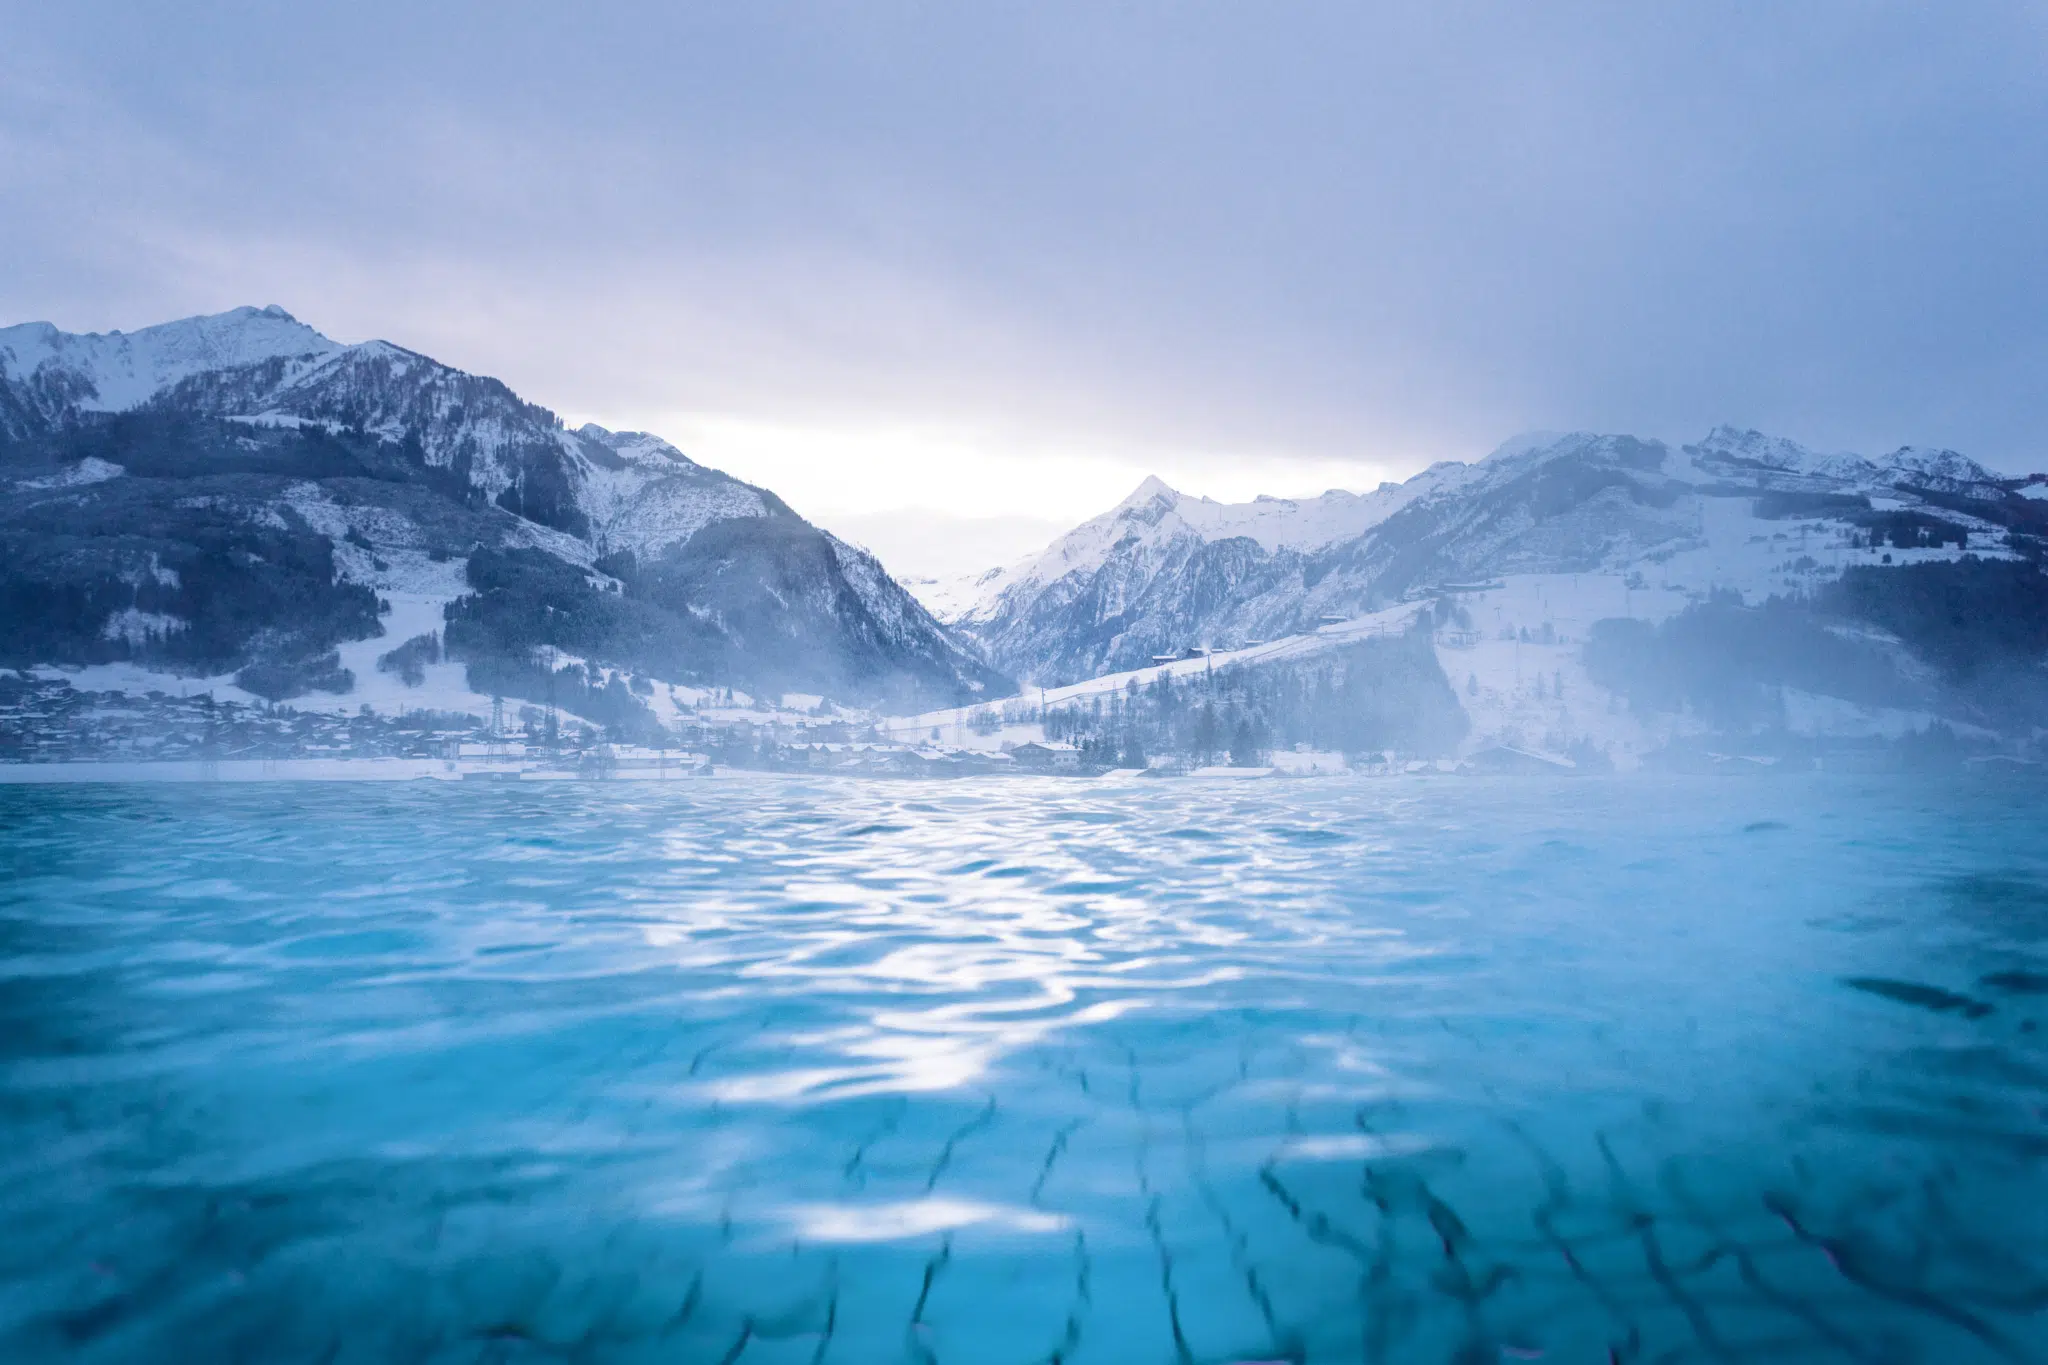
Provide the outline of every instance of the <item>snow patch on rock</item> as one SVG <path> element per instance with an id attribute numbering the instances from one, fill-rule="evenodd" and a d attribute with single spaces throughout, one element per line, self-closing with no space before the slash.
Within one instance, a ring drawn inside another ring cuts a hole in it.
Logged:
<path id="1" fill-rule="evenodd" d="M 21 481 L 20 487 L 38 490 L 85 486 L 107 481 L 125 474 L 124 466 L 90 456 L 54 475 Z"/>

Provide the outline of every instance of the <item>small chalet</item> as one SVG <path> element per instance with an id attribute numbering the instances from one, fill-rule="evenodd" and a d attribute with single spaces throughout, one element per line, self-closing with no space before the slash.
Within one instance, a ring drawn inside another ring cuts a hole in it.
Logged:
<path id="1" fill-rule="evenodd" d="M 1020 769 L 1035 771 L 1076 770 L 1080 765 L 1080 750 L 1072 744 L 1057 742 L 1026 742 L 1010 750 L 1013 760 Z"/>

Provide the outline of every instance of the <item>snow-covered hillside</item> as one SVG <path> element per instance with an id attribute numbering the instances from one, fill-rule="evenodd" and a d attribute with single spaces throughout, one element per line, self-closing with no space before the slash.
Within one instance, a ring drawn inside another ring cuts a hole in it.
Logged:
<path id="1" fill-rule="evenodd" d="M 1723 426 L 1689 446 L 1588 433 L 1518 438 L 1473 465 L 1445 464 L 1369 495 L 1226 506 L 1177 494 L 1156 481 L 1023 564 L 982 576 L 979 593 L 953 617 L 1052 709 L 1167 675 L 1292 663 L 1343 648 L 1358 630 L 1383 631 L 1429 607 L 1454 619 L 1431 627 L 1437 661 L 1472 723 L 1464 745 L 1558 750 L 1588 744 L 1620 763 L 1728 722 L 1681 705 L 1642 709 L 1596 681 L 1586 646 L 1601 622 L 1634 624 L 1641 649 L 1679 647 L 1654 632 L 1685 613 L 1761 611 L 1772 598 L 1803 604 L 1798 629 L 1839 636 L 1868 676 L 1837 694 L 1811 679 L 1772 682 L 1771 724 L 1809 734 L 1899 734 L 1941 719 L 1970 734 L 2039 711 L 2048 678 L 2028 649 L 2048 591 L 2034 567 L 2048 541 L 2043 477 L 2003 478 L 1955 452 L 1905 448 L 1878 458 L 1816 452 L 1784 439 Z M 2024 671 L 1965 697 L 1969 658 L 1918 658 L 1916 648 L 1970 650 L 1945 637 L 1907 641 L 1881 622 L 1926 619 L 1933 593 L 1957 591 L 1968 573 L 1934 582 L 1906 578 L 1919 566 L 1963 563 L 2010 562 L 2005 582 L 2021 598 L 1956 611 L 2018 614 L 1989 631 Z M 1861 605 L 1828 595 L 1854 571 Z M 920 719 L 946 730 L 966 714 Z"/>
<path id="2" fill-rule="evenodd" d="M 349 582 L 347 537 L 380 563 L 431 552 L 459 570 L 481 548 L 543 555 L 557 599 L 528 603 L 538 619 L 520 624 L 513 603 L 491 607 L 504 630 L 540 638 L 565 611 L 651 667 L 657 657 L 673 680 L 870 696 L 920 691 L 980 696 L 1007 686 L 868 557 L 807 523 L 773 494 L 696 463 L 656 436 L 588 425 L 572 430 L 495 379 L 463 372 L 386 341 L 341 345 L 274 308 L 244 308 L 125 333 L 73 335 L 41 322 L 0 329 L 0 475 L 17 493 L 11 530 L 35 542 L 14 559 L 35 580 L 22 591 L 70 603 L 80 592 L 118 598 L 112 630 L 136 650 L 196 649 L 188 615 L 203 603 L 136 608 L 126 536 L 169 534 L 206 506 L 233 523 L 291 539 L 308 526 L 341 557 L 341 582 Z M 38 653 L 104 654 L 92 631 L 72 622 L 46 645 L 18 644 L 26 663 L 64 662 Z M 102 564 L 63 560 L 58 541 L 107 522 Z M 208 659 L 238 669 L 247 652 L 224 622 Z M 308 650 L 350 639 L 339 597 L 336 622 L 306 636 Z M 318 485 L 324 504 L 352 509 L 337 519 L 306 516 L 304 489 Z M 561 593 L 603 592 L 641 601 L 656 615 L 582 596 L 574 607 Z M 207 480 L 197 502 L 179 480 Z M 258 635 L 270 624 L 250 618 L 240 633 Z M 530 573 L 515 592 L 540 590 Z M 344 663 L 321 676 L 362 672 Z"/>
<path id="3" fill-rule="evenodd" d="M 1951 528 L 1976 554 L 2008 554 L 2007 534 L 2029 517 L 2021 480 L 2002 479 L 1955 452 L 1903 449 L 1881 459 L 1819 454 L 1780 438 L 1724 427 L 1687 446 L 1586 433 L 1518 438 L 1475 464 L 1446 463 L 1369 494 L 1226 505 L 1178 494 L 1156 480 L 1023 563 L 985 576 L 950 618 L 982 642 L 997 665 L 1034 683 L 1057 684 L 1142 665 L 1156 655 L 1302 633 L 1327 618 L 1345 618 L 1449 584 L 1519 573 L 1683 573 L 1696 588 L 1758 577 L 1749 537 L 1766 550 L 1798 540 L 1814 562 L 1776 575 L 1806 581 L 1843 558 L 1835 552 L 1889 520 L 1932 518 Z"/>

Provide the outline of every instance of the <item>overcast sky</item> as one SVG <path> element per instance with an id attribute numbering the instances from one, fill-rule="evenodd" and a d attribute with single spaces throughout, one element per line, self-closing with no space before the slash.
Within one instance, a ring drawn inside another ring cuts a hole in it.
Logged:
<path id="1" fill-rule="evenodd" d="M 1833 450 L 1946 444 L 2013 471 L 2048 466 L 2048 21 L 2040 4 L 1139 4 L 428 4 L 0 3 L 0 317 L 95 331 L 273 301 L 344 341 L 381 336 L 508 383 L 569 417 L 653 429 L 827 521 L 881 525 L 913 506 L 984 518 L 991 542 L 1099 512 L 1149 472 L 1218 497 L 1369 486 L 1443 458 L 1474 458 L 1519 430 L 1592 428 L 1689 439 L 1726 420 Z"/>

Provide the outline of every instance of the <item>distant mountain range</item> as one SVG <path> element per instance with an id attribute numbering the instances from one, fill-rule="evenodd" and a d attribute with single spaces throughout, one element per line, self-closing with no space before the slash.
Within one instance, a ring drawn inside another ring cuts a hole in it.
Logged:
<path id="1" fill-rule="evenodd" d="M 2044 481 L 2001 477 L 1951 451 L 1900 450 L 1880 460 L 1816 454 L 1788 441 L 1725 427 L 1686 447 L 1594 433 L 1520 438 L 1475 464 L 1441 463 L 1407 481 L 1361 495 L 1336 490 L 1312 499 L 1223 504 L 1181 493 L 1150 477 L 1122 502 L 1021 563 L 927 588 L 943 617 L 982 641 L 996 664 L 1032 682 L 1057 685 L 1143 664 L 1164 653 L 1299 633 L 1332 616 L 1358 615 L 1441 585 L 1517 573 L 1625 573 L 1691 553 L 1700 586 L 1735 586 L 1753 557 L 1718 534 L 1726 513 L 1758 506 L 1765 533 L 1781 531 L 1794 512 L 1860 531 L 1899 520 L 1941 522 L 1989 553 L 2004 553 L 2009 534 L 2048 536 Z"/>
<path id="2" fill-rule="evenodd" d="M 537 699 L 543 692 L 630 710 L 649 679 L 817 695 L 896 708 L 1004 694 L 1011 685 L 936 622 L 870 555 L 809 524 L 772 493 L 695 463 L 658 437 L 588 425 L 572 430 L 495 379 L 465 373 L 384 341 L 344 346 L 272 307 L 193 318 L 127 333 L 76 335 L 41 322 L 0 329 L 0 612 L 12 625 L 0 643 L 0 663 L 88 665 L 120 660 L 194 675 L 234 675 L 242 689 L 273 699 L 350 689 L 335 648 L 382 631 L 394 597 L 433 599 L 425 623 L 468 668 L 471 691 Z"/>
<path id="3" fill-rule="evenodd" d="M 627 730 L 669 723 L 735 687 L 812 711 L 836 702 L 901 715 L 988 709 L 1026 681 L 1089 707 L 1059 727 L 1104 753 L 1160 745 L 1185 720 L 1257 750 L 1290 725 L 1352 745 L 1511 745 L 1553 753 L 1643 753 L 1691 735 L 1909 735 L 1939 723 L 1974 740 L 2035 743 L 2048 729 L 2048 477 L 2003 477 L 1952 451 L 1907 448 L 1871 460 L 1723 426 L 1692 445 L 1587 433 L 1519 438 L 1474 464 L 1446 463 L 1368 493 L 1221 504 L 1153 480 L 1025 561 L 964 579 L 899 585 L 871 555 L 806 522 L 774 494 L 693 462 L 657 436 L 566 425 L 504 386 L 385 342 L 338 344 L 277 308 L 245 308 L 126 333 L 75 335 L 38 322 L 0 331 L 0 667 L 62 667 L 86 689 L 158 688 L 171 678 L 326 710 L 488 708 L 491 697 L 547 702 Z M 1140 683 L 1286 665 L 1228 704 L 1157 698 L 1152 729 L 1118 736 L 1110 718 Z"/>
<path id="4" fill-rule="evenodd" d="M 1819 454 L 1786 440 L 1724 426 L 1691 445 L 1589 433 L 1521 437 L 1474 464 L 1445 463 L 1373 492 L 1228 505 L 1179 493 L 1155 479 L 1026 561 L 964 580 L 919 586 L 942 617 L 982 644 L 995 666 L 1046 689 L 1109 676 L 1145 681 L 1147 669 L 1198 653 L 1211 668 L 1301 657 L 1320 638 L 1337 648 L 1360 622 L 1405 604 L 1430 605 L 1439 665 L 1472 717 L 1471 742 L 1514 742 L 1558 749 L 1595 736 L 1636 749 L 1668 742 L 1681 730 L 1738 732 L 1777 725 L 1831 733 L 1903 733 L 1944 719 L 1980 732 L 2023 736 L 2048 723 L 2047 477 L 2003 477 L 1952 451 L 1905 448 L 1880 458 Z"/>

